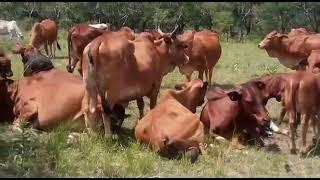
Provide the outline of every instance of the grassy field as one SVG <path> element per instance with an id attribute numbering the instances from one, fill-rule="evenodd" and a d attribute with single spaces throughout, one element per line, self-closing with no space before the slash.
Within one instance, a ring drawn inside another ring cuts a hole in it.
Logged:
<path id="1" fill-rule="evenodd" d="M 289 138 L 276 134 L 274 139 L 269 140 L 269 146 L 258 150 L 254 147 L 248 147 L 242 151 L 234 150 L 227 146 L 218 144 L 210 139 L 205 140 L 210 145 L 208 155 L 200 157 L 196 163 L 192 164 L 184 158 L 177 160 L 170 160 L 161 157 L 146 146 L 137 144 L 133 134 L 133 123 L 138 119 L 138 110 L 135 102 L 129 104 L 127 112 L 132 115 L 125 120 L 123 130 L 118 141 L 107 140 L 100 136 L 96 138 L 82 137 L 79 141 L 68 142 L 67 138 L 71 131 L 63 128 L 57 128 L 46 133 L 42 133 L 38 136 L 33 135 L 30 129 L 24 129 L 24 133 L 11 132 L 6 125 L 0 126 L 0 177 L 314 177 L 319 176 L 320 161 L 317 155 L 304 159 L 296 155 L 289 155 Z M 225 86 L 236 86 L 248 80 L 254 76 L 268 73 L 289 71 L 275 60 L 268 57 L 265 51 L 259 50 L 256 42 L 246 42 L 242 44 L 234 42 L 222 42 L 222 55 L 214 71 L 214 81 Z M 66 32 L 60 32 L 59 37 L 59 42 L 63 51 L 58 51 L 58 58 L 54 60 L 56 67 L 65 69 L 67 51 Z M 162 82 L 162 91 L 167 88 L 172 88 L 175 84 L 184 81 L 177 69 L 172 73 L 167 75 Z M 8 56 L 13 60 L 14 79 L 22 78 L 22 63 L 19 56 L 8 52 Z M 267 106 L 272 118 L 275 119 L 279 116 L 280 104 L 272 100 Z M 7 38 L 1 37 L 0 42 L 0 47 L 8 51 L 14 43 Z M 148 99 L 145 112 L 149 112 Z M 199 107 L 197 113 L 200 113 L 202 107 Z M 28 42 L 28 36 L 24 41 Z"/>

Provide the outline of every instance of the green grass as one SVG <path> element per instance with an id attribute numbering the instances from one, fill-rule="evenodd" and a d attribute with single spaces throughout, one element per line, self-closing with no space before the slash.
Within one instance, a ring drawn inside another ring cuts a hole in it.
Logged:
<path id="1" fill-rule="evenodd" d="M 200 156 L 196 163 L 192 164 L 184 158 L 171 160 L 161 157 L 144 145 L 137 144 L 133 135 L 133 123 L 138 119 L 138 110 L 135 102 L 131 102 L 126 112 L 132 115 L 124 123 L 123 132 L 118 141 L 104 139 L 102 135 L 94 138 L 84 136 L 79 140 L 71 143 L 67 143 L 67 137 L 71 131 L 65 128 L 58 128 L 37 136 L 33 136 L 29 128 L 22 133 L 12 132 L 7 125 L 0 126 L 0 177 L 312 177 L 319 176 L 320 161 L 318 156 L 303 159 L 296 155 L 290 155 L 288 148 L 289 137 L 277 135 L 275 142 L 280 146 L 280 152 L 269 151 L 267 148 L 258 150 L 254 147 L 248 147 L 242 151 L 233 150 L 227 146 L 218 144 L 207 138 L 206 142 L 211 145 L 207 156 Z M 254 76 L 272 72 L 284 72 L 289 70 L 279 64 L 277 60 L 269 58 L 265 52 L 257 48 L 257 42 L 247 42 L 243 44 L 234 42 L 222 42 L 222 55 L 214 71 L 214 82 L 228 86 L 236 86 L 248 80 Z M 22 78 L 22 64 L 19 55 L 12 55 L 9 51 L 13 43 L 8 38 L 1 37 L 0 46 L 8 52 L 8 56 L 13 60 L 14 79 Z M 171 88 L 177 83 L 182 83 L 184 79 L 177 70 L 163 78 L 161 93 L 165 88 Z M 59 33 L 59 42 L 63 51 L 57 51 L 57 57 L 67 57 L 66 32 L 64 31 Z M 272 117 L 276 119 L 279 114 L 280 104 L 272 100 L 267 107 Z M 65 70 L 66 58 L 60 58 L 53 61 L 57 67 Z M 284 168 L 287 163 L 292 170 L 288 172 Z M 149 109 L 147 100 L 145 111 L 147 113 Z M 199 106 L 197 113 L 202 110 Z M 25 42 L 29 41 L 27 36 Z"/>

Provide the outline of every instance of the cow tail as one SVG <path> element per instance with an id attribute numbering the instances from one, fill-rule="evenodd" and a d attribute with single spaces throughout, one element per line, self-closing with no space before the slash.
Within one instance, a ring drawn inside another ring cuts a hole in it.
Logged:
<path id="1" fill-rule="evenodd" d="M 59 41 L 56 41 L 57 45 L 57 47 L 60 51 L 61 49 L 61 48 L 58 42 Z"/>
<path id="2" fill-rule="evenodd" d="M 72 44 L 71 39 L 72 31 L 71 29 L 68 33 L 67 41 L 68 47 L 68 53 L 69 63 L 68 65 L 71 69 L 71 57 L 70 53 L 71 49 L 69 48 L 72 46 L 71 42 Z M 58 48 L 61 46 L 58 46 L 58 41 L 57 44 Z"/>

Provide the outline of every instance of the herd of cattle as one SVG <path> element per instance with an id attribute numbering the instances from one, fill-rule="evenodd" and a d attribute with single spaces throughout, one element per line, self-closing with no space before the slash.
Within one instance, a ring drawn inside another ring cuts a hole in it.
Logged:
<path id="1" fill-rule="evenodd" d="M 308 124 L 312 122 L 314 137 L 319 138 L 320 128 L 319 118 L 320 103 L 317 99 L 320 95 L 320 74 L 317 66 L 320 61 L 320 35 L 308 33 L 304 28 L 292 29 L 288 35 L 274 31 L 270 33 L 259 43 L 258 48 L 266 50 L 269 56 L 278 58 L 281 64 L 297 71 L 267 75 L 252 79 L 235 88 L 225 89 L 216 84 L 212 85 L 212 72 L 221 55 L 221 48 L 218 34 L 209 30 L 196 31 L 188 30 L 182 31 L 178 25 L 171 33 L 165 33 L 159 29 L 137 33 L 128 27 L 123 27 L 117 31 L 110 31 L 107 24 L 94 25 L 78 24 L 70 28 L 67 39 L 69 60 L 66 68 L 68 72 L 55 68 L 51 61 L 55 56 L 55 44 L 61 49 L 57 40 L 58 28 L 54 21 L 48 19 L 33 25 L 30 42 L 26 45 L 16 43 L 12 50 L 13 54 L 20 54 L 24 65 L 23 77 L 17 80 L 11 80 L 12 73 L 10 61 L 2 51 L 0 55 L 0 97 L 1 101 L 0 112 L 1 121 L 11 122 L 14 129 L 21 122 L 30 122 L 34 129 L 46 130 L 59 124 L 69 122 L 73 123 L 84 118 L 85 124 L 89 134 L 95 135 L 98 128 L 104 128 L 105 136 L 109 137 L 118 133 L 126 116 L 125 109 L 130 101 L 136 100 L 140 115 L 135 126 L 135 136 L 138 142 L 147 144 L 164 156 L 171 156 L 183 151 L 194 162 L 200 153 L 205 155 L 207 146 L 203 139 L 206 134 L 218 141 L 229 142 L 235 137 L 237 148 L 242 148 L 248 140 L 253 139 L 259 147 L 264 145 L 263 140 L 272 130 L 289 136 L 291 140 L 291 153 L 296 153 L 295 137 L 297 127 L 300 122 L 302 138 L 301 154 L 305 155 L 308 151 L 306 139 Z M 271 97 L 282 103 L 282 109 L 279 120 L 281 122 L 287 112 L 288 113 L 290 132 L 282 131 L 270 120 L 266 105 Z M 175 67 L 179 67 L 179 72 L 185 76 L 187 82 L 177 85 L 172 89 L 165 90 L 157 103 L 157 99 L 163 77 L 173 71 Z M 12 33 L 14 29 L 19 29 L 14 21 L 0 21 L 0 29 Z M 150 98 L 150 111 L 144 116 L 144 96 Z M 191 80 L 192 71 L 199 71 L 198 79 Z M 196 108 L 205 103 L 200 115 L 196 115 Z M 81 76 L 72 74 L 79 61 L 78 70 Z M 39 47 L 44 45 L 47 56 L 41 53 Z M 50 47 L 50 56 L 46 46 Z"/>

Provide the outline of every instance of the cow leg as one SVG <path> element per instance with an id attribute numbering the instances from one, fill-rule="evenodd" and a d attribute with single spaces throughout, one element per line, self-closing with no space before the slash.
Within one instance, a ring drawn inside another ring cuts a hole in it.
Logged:
<path id="1" fill-rule="evenodd" d="M 302 142 L 301 155 L 303 155 L 304 156 L 307 152 L 308 149 L 306 140 L 307 136 L 307 131 L 309 123 L 310 115 L 308 114 L 302 114 L 301 123 L 301 136 Z"/>
<path id="2" fill-rule="evenodd" d="M 291 154 L 296 154 L 296 150 L 295 137 L 295 114 L 294 112 L 290 112 L 288 113 L 289 119 L 290 133 L 291 145 L 290 150 Z"/>
<path id="3" fill-rule="evenodd" d="M 212 66 L 209 70 L 209 83 L 208 81 L 210 87 L 210 84 L 211 86 L 212 80 L 213 68 Z"/>
<path id="4" fill-rule="evenodd" d="M 51 43 L 49 43 L 49 47 L 51 58 L 54 58 L 53 53 L 53 44 Z"/>
<path id="5" fill-rule="evenodd" d="M 281 124 L 284 118 L 286 113 L 286 109 L 283 107 L 282 107 L 280 115 L 278 121 L 278 125 L 282 125 Z"/>
<path id="6" fill-rule="evenodd" d="M 160 87 L 156 87 L 154 91 L 151 93 L 150 100 L 150 110 L 154 108 L 156 104 L 157 100 L 157 98 L 159 91 Z"/>
<path id="7" fill-rule="evenodd" d="M 48 51 L 48 47 L 47 43 L 44 43 L 44 48 L 47 55 L 48 57 L 49 55 Z"/>
<path id="8" fill-rule="evenodd" d="M 188 74 L 186 75 L 185 76 L 188 83 L 189 81 L 190 83 L 191 79 L 192 74 Z"/>
<path id="9" fill-rule="evenodd" d="M 55 59 L 56 55 L 55 57 L 56 50 L 56 46 L 55 43 L 52 43 L 53 52 L 53 56 Z"/>
<path id="10" fill-rule="evenodd" d="M 197 71 L 199 72 L 198 77 L 199 79 L 203 80 L 203 77 L 204 71 L 202 70 Z M 206 72 L 206 74 L 207 74 L 207 73 Z"/>
<path id="11" fill-rule="evenodd" d="M 137 99 L 137 104 L 139 111 L 139 119 L 142 119 L 144 114 L 144 102 L 142 97 Z"/>

